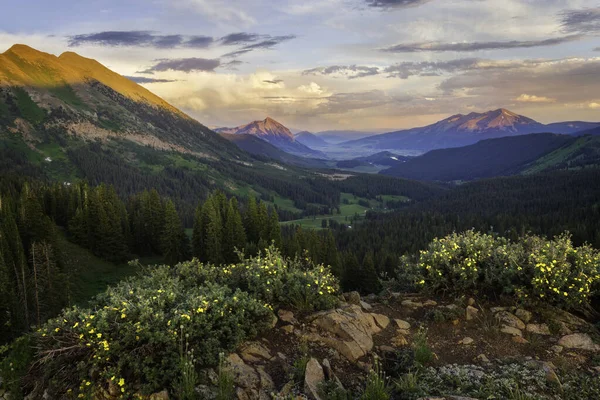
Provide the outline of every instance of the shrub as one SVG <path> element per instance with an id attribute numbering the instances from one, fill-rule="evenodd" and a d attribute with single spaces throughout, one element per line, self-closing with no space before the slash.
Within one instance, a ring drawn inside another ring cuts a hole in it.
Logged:
<path id="1" fill-rule="evenodd" d="M 574 247 L 569 235 L 563 234 L 550 240 L 530 235 L 524 237 L 517 243 L 471 230 L 460 234 L 453 234 L 433 241 L 426 250 L 421 251 L 415 263 L 421 272 L 423 278 L 419 282 L 422 288 L 436 292 L 444 292 L 454 295 L 463 295 L 467 293 L 475 293 L 483 297 L 510 294 L 516 295 L 523 300 L 540 300 L 569 309 L 584 309 L 588 307 L 591 298 L 600 292 L 600 252 L 587 245 Z"/>
<path id="2" fill-rule="evenodd" d="M 327 267 L 314 265 L 310 260 L 285 260 L 276 249 L 271 248 L 257 257 L 241 260 L 238 264 L 219 267 L 193 261 L 173 266 L 160 266 L 150 269 L 142 276 L 127 279 L 98 296 L 86 309 L 75 307 L 63 311 L 59 317 L 49 321 L 38 331 L 26 337 L 32 343 L 27 347 L 38 349 L 32 361 L 23 361 L 19 371 L 29 371 L 24 381 L 42 390 L 47 389 L 52 398 L 97 396 L 100 388 L 116 389 L 127 395 L 139 392 L 146 394 L 167 388 L 174 389 L 183 397 L 190 397 L 197 378 L 196 368 L 219 365 L 219 353 L 229 353 L 245 340 L 252 338 L 269 326 L 274 317 L 273 308 L 301 303 L 305 309 L 323 309 L 335 304 L 338 284 Z M 16 380 L 2 369 L 5 382 Z M 23 344 L 15 342 L 13 353 Z"/>
<path id="3" fill-rule="evenodd" d="M 434 354 L 428 344 L 427 331 L 425 328 L 421 327 L 415 335 L 414 338 L 413 343 L 414 361 L 416 365 L 422 366 L 427 364 L 431 362 L 434 358 Z"/>
<path id="4" fill-rule="evenodd" d="M 222 266 L 200 264 L 197 260 L 181 264 L 177 267 L 181 274 L 193 278 L 197 284 L 204 284 L 208 282 L 214 282 L 234 288 L 239 288 L 252 296 L 276 307 L 285 307 L 298 309 L 304 311 L 324 310 L 332 308 L 338 303 L 339 283 L 331 272 L 329 267 L 314 264 L 307 258 L 285 259 L 276 248 L 270 247 L 256 257 L 242 258 L 239 263 Z"/>

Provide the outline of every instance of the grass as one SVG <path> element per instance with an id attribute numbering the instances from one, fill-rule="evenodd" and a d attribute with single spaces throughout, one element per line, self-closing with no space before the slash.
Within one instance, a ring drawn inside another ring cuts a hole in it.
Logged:
<path id="1" fill-rule="evenodd" d="M 49 87 L 48 90 L 56 97 L 62 101 L 76 108 L 85 110 L 89 109 L 87 105 L 78 97 L 74 91 L 71 86 L 65 84 L 60 86 Z"/>
<path id="2" fill-rule="evenodd" d="M 45 111 L 38 106 L 31 98 L 27 92 L 22 88 L 18 87 L 14 87 L 13 90 L 19 110 L 24 119 L 31 123 L 35 125 L 41 123 L 45 119 L 46 115 Z"/>
<path id="3" fill-rule="evenodd" d="M 342 193 L 340 200 L 340 214 L 331 214 L 320 216 L 308 217 L 297 220 L 283 222 L 282 225 L 299 225 L 304 228 L 313 229 L 322 229 L 322 220 L 333 220 L 340 223 L 351 224 L 351 218 L 358 216 L 359 218 L 363 218 L 368 210 L 372 209 L 382 211 L 384 210 L 384 204 L 374 199 L 368 199 L 356 196 L 350 193 Z M 403 196 L 399 196 L 385 195 L 387 196 L 382 196 L 384 201 L 394 199 L 398 200 L 403 199 L 407 199 Z M 370 207 L 366 207 L 360 204 L 358 204 L 361 200 L 368 203 Z"/>
<path id="4" fill-rule="evenodd" d="M 137 272 L 137 267 L 133 265 L 125 264 L 116 265 L 98 258 L 85 249 L 71 242 L 62 233 L 57 236 L 57 244 L 68 269 L 74 272 L 74 278 L 70 289 L 72 290 L 71 299 L 71 304 L 84 305 L 93 297 L 102 292 L 108 287 Z M 153 260 L 149 259 L 143 261 L 147 262 Z"/>

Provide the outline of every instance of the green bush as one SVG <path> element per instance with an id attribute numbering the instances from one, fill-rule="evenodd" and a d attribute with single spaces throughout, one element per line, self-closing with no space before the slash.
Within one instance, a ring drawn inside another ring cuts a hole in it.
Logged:
<path id="1" fill-rule="evenodd" d="M 540 300 L 569 309 L 584 309 L 588 307 L 590 299 L 600 292 L 600 252 L 587 245 L 574 247 L 569 235 L 563 234 L 551 240 L 536 236 L 529 235 L 514 243 L 506 239 L 476 232 L 472 230 L 459 234 L 452 234 L 443 238 L 434 240 L 427 249 L 420 252 L 415 263 L 406 266 L 407 270 L 418 268 L 421 273 L 421 279 L 416 283 L 425 289 L 456 295 L 471 293 L 483 296 L 496 296 L 505 294 L 516 295 L 523 300 Z"/>
<path id="2" fill-rule="evenodd" d="M 52 398 L 95 396 L 100 388 L 106 389 L 109 385 L 127 395 L 140 392 L 146 394 L 169 388 L 183 393 L 193 386 L 196 375 L 193 369 L 219 365 L 219 353 L 229 353 L 245 340 L 255 337 L 259 332 L 269 327 L 274 318 L 273 307 L 294 305 L 297 288 L 302 286 L 307 309 L 325 309 L 335 302 L 338 284 L 327 267 L 313 265 L 309 260 L 285 260 L 278 251 L 269 248 L 264 255 L 244 260 L 235 265 L 222 266 L 204 265 L 196 261 L 179 264 L 173 267 L 159 266 L 148 270 L 144 275 L 126 280 L 97 297 L 86 310 L 76 307 L 65 310 L 59 317 L 49 321 L 40 329 L 27 338 L 33 342 L 29 346 L 37 350 L 32 363 L 26 362 L 23 370 L 29 372 L 23 382 L 35 382 L 37 387 L 47 389 Z"/>
<path id="3" fill-rule="evenodd" d="M 308 258 L 302 259 L 288 259 L 283 257 L 277 248 L 271 247 L 255 257 L 243 258 L 239 263 L 221 266 L 213 265 L 204 265 L 195 260 L 181 264 L 177 267 L 181 274 L 193 278 L 198 285 L 207 282 L 215 282 L 234 288 L 239 288 L 273 307 L 283 307 L 299 309 L 303 311 L 325 310 L 333 307 L 338 303 L 339 283 L 331 272 L 329 267 L 313 264 Z"/>

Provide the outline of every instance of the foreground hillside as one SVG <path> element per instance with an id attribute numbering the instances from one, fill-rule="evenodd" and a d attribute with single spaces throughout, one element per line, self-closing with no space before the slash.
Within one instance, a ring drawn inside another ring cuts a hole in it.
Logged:
<path id="1" fill-rule="evenodd" d="M 339 283 L 327 266 L 314 264 L 308 259 L 286 259 L 272 248 L 255 257 L 222 266 L 203 264 L 196 260 L 171 267 L 157 266 L 138 277 L 126 280 L 97 297 L 88 307 L 66 309 L 62 314 L 3 350 L 6 358 L 0 365 L 3 389 L 16 398 L 26 394 L 29 398 L 264 399 L 268 398 L 355 399 L 378 400 L 460 396 L 478 399 L 499 398 L 522 399 L 592 399 L 600 395 L 599 375 L 600 333 L 595 325 L 599 310 L 592 307 L 600 294 L 600 252 L 588 246 L 574 247 L 567 234 L 550 240 L 527 235 L 514 242 L 498 237 L 469 231 L 437 239 L 417 254 L 402 259 L 395 274 L 382 281 L 385 291 L 362 298 L 355 292 L 340 295 Z"/>

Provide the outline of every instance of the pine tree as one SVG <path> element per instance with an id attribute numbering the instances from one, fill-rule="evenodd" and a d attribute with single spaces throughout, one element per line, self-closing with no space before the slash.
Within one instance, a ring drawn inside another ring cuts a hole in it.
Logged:
<path id="1" fill-rule="evenodd" d="M 183 227 L 181 221 L 174 204 L 171 200 L 167 200 L 165 207 L 165 224 L 161 238 L 162 246 L 162 252 L 165 258 L 165 262 L 170 265 L 172 265 L 186 260 L 189 254 L 188 248 L 189 244 Z"/>
<path id="2" fill-rule="evenodd" d="M 249 200 L 244 221 L 245 229 L 247 236 L 247 242 L 257 244 L 260 238 L 260 228 L 258 207 L 255 198 L 251 196 Z"/>
<path id="3" fill-rule="evenodd" d="M 361 271 L 361 283 L 360 288 L 364 292 L 371 294 L 372 293 L 378 293 L 381 288 L 380 282 L 375 268 L 373 256 L 372 252 L 368 252 L 365 256 L 363 260 Z"/>
<path id="4" fill-rule="evenodd" d="M 277 213 L 275 209 L 272 209 L 270 214 L 269 219 L 267 224 L 269 233 L 268 236 L 269 241 L 273 243 L 278 249 L 282 249 L 282 239 L 281 228 L 279 222 L 279 218 Z"/>
<path id="5" fill-rule="evenodd" d="M 196 208 L 195 213 L 193 229 L 192 240 L 192 256 L 198 258 L 202 258 L 203 239 L 204 235 L 203 230 L 203 205 L 200 201 Z"/>
<path id="6" fill-rule="evenodd" d="M 229 202 L 228 209 L 226 215 L 226 219 L 224 231 L 223 256 L 226 262 L 231 263 L 236 261 L 236 249 L 242 251 L 246 244 L 246 236 L 243 225 L 241 216 L 238 207 L 237 199 L 234 196 Z"/>

